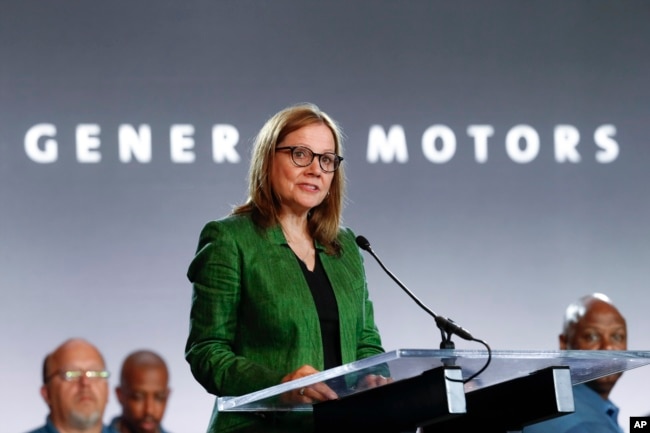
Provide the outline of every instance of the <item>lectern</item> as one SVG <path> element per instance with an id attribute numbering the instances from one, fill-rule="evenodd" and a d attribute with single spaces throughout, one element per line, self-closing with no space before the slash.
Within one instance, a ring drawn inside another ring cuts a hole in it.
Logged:
<path id="1" fill-rule="evenodd" d="M 484 350 L 455 350 L 400 349 L 331 369 L 306 377 L 241 396 L 217 398 L 218 411 L 227 412 L 309 411 L 313 413 L 315 432 L 350 431 L 413 432 L 417 431 L 441 433 L 476 431 L 495 433 L 519 431 L 526 425 L 574 412 L 572 386 L 611 374 L 650 364 L 650 351 L 492 351 L 490 364 L 481 374 L 467 381 L 488 362 L 488 352 Z M 339 399 L 308 405 L 288 405 L 279 398 L 283 393 L 309 386 L 324 381 L 338 394 Z M 360 379 L 369 374 L 382 374 L 392 380 L 385 385 L 369 389 L 359 386 Z"/>

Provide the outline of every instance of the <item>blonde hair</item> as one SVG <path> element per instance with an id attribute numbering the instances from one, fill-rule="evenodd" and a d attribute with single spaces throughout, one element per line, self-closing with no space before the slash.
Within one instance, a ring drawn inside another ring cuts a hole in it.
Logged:
<path id="1" fill-rule="evenodd" d="M 278 214 L 280 207 L 280 200 L 272 187 L 270 175 L 277 145 L 282 142 L 287 135 L 306 126 L 317 124 L 322 124 L 328 127 L 332 133 L 335 144 L 335 153 L 342 156 L 342 133 L 336 122 L 314 104 L 302 103 L 285 108 L 274 115 L 265 123 L 255 138 L 249 172 L 248 198 L 245 204 L 235 207 L 231 214 L 235 215 L 251 213 L 253 220 L 260 226 L 266 228 L 279 223 Z M 327 254 L 339 254 L 340 247 L 337 237 L 339 231 L 345 194 L 345 180 L 343 164 L 334 172 L 329 192 L 323 202 L 311 210 L 308 217 L 308 227 L 312 236 L 325 247 Z"/>

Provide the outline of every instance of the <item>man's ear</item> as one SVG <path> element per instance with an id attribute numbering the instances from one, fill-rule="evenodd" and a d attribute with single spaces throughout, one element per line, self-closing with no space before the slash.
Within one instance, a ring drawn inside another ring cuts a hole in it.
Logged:
<path id="1" fill-rule="evenodd" d="M 46 386 L 47 385 L 42 385 L 40 389 L 40 393 L 42 397 L 48 406 L 49 408 L 50 404 L 49 392 L 48 390 Z"/>
<path id="2" fill-rule="evenodd" d="M 115 389 L 116 396 L 120 404 L 124 404 L 123 400 L 124 396 L 122 392 L 122 390 L 120 386 L 117 386 Z"/>
<path id="3" fill-rule="evenodd" d="M 559 337 L 559 344 L 560 350 L 567 350 L 568 343 L 567 342 L 567 336 L 564 334 L 560 334 Z"/>

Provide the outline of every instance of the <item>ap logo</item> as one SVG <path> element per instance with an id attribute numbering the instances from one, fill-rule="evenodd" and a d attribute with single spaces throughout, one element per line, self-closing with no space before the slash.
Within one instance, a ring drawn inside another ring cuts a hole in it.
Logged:
<path id="1" fill-rule="evenodd" d="M 645 431 L 650 432 L 650 417 L 630 417 L 630 432 L 641 431 Z"/>

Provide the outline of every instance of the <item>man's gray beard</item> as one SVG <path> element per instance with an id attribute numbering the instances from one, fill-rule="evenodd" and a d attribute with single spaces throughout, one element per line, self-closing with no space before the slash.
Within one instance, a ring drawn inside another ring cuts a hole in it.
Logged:
<path id="1" fill-rule="evenodd" d="M 95 411 L 88 414 L 84 414 L 76 411 L 72 411 L 70 419 L 71 424 L 76 428 L 81 430 L 85 430 L 95 426 L 100 419 L 101 415 L 100 411 Z"/>

